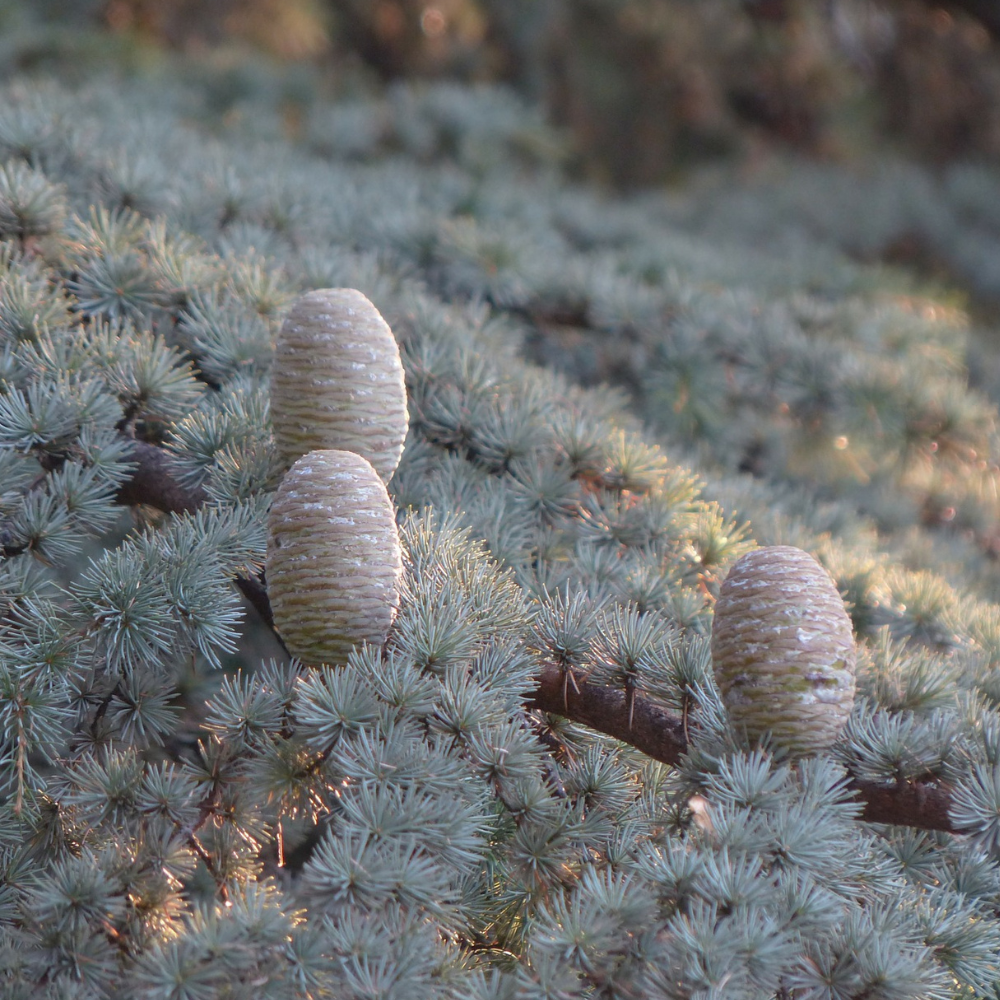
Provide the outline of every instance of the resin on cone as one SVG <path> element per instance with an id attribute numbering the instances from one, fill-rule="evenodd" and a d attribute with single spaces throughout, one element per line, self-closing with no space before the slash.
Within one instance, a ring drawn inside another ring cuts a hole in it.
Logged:
<path id="1" fill-rule="evenodd" d="M 316 450 L 298 459 L 285 476 L 269 513 L 266 565 L 266 583 L 276 626 L 290 653 L 310 665 L 344 663 L 352 648 L 363 641 L 379 645 L 385 641 L 399 603 L 402 557 L 393 504 L 380 477 L 366 459 L 349 451 Z"/>
<path id="2" fill-rule="evenodd" d="M 851 623 L 831 576 L 809 553 L 791 546 L 773 546 L 756 549 L 740 558 L 733 566 L 722 585 L 716 606 L 711 644 L 716 679 L 733 724 L 755 743 L 769 733 L 773 744 L 797 756 L 817 752 L 831 746 L 846 723 L 854 702 L 856 650 Z"/>
<path id="3" fill-rule="evenodd" d="M 271 382 L 271 410 L 277 447 L 286 464 L 315 449 L 337 449 L 359 453 L 371 463 L 385 483 L 390 479 L 400 459 L 408 426 L 404 375 L 397 343 L 390 329 L 374 305 L 356 289 L 338 288 L 309 291 L 297 299 L 284 321 L 277 340 Z"/>

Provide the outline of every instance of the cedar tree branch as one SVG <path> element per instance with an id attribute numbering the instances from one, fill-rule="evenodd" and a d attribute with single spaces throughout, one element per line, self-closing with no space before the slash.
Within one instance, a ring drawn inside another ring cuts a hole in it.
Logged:
<path id="1" fill-rule="evenodd" d="M 528 700 L 529 706 L 582 724 L 627 743 L 656 760 L 675 765 L 688 749 L 681 718 L 636 695 L 631 706 L 625 691 L 580 681 L 575 685 L 565 685 L 561 671 L 552 665 L 543 669 L 537 687 Z M 949 817 L 950 793 L 946 787 L 924 782 L 910 782 L 887 786 L 855 778 L 849 785 L 863 804 L 862 818 L 870 822 L 956 832 Z M 123 486 L 118 495 L 121 503 L 143 503 L 168 512 L 194 511 L 205 501 L 203 491 L 186 489 L 172 479 L 164 452 L 155 446 L 136 442 L 131 458 L 138 466 L 131 480 Z M 240 577 L 236 583 L 267 624 L 273 628 L 273 618 L 263 581 Z"/>
<path id="2" fill-rule="evenodd" d="M 541 672 L 537 688 L 530 697 L 531 707 L 568 718 L 627 743 L 654 759 L 675 765 L 688 750 L 682 719 L 668 711 L 637 696 L 634 700 L 633 719 L 630 728 L 628 698 L 623 690 L 577 681 L 576 686 L 564 684 L 562 672 L 554 666 L 548 666 Z M 950 795 L 946 788 L 928 783 L 907 783 L 888 785 L 854 779 L 849 786 L 863 802 L 862 818 L 873 823 L 902 825 L 956 832 L 949 817 Z"/>
<path id="3" fill-rule="evenodd" d="M 206 498 L 204 491 L 199 488 L 187 488 L 178 483 L 171 474 L 168 453 L 161 448 L 141 441 L 131 440 L 131 452 L 127 459 L 137 465 L 131 476 L 120 488 L 116 498 L 119 503 L 126 505 L 148 505 L 169 513 L 193 512 L 203 504 Z"/>

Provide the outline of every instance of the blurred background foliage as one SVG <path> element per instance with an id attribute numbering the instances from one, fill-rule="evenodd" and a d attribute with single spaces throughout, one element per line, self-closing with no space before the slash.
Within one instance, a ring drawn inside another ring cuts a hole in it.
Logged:
<path id="1" fill-rule="evenodd" d="M 584 385 L 608 383 L 624 391 L 637 417 L 708 473 L 743 474 L 859 511 L 898 545 L 893 555 L 913 569 L 952 567 L 957 575 L 982 577 L 985 595 L 1000 595 L 1000 423 L 995 414 L 1000 395 L 1000 7 L 987 0 L 355 0 L 0 0 L 0 69 L 16 96 L 0 124 L 0 152 L 55 171 L 81 210 L 95 199 L 145 215 L 172 214 L 223 254 L 249 252 L 292 275 L 318 233 L 416 275 L 444 299 L 496 308 L 518 332 L 526 356 Z M 163 138 L 162 114 L 243 151 L 212 164 Z M 53 77 L 93 104 L 104 124 L 79 127 L 78 110 L 40 119 L 32 102 L 54 101 Z M 107 93 L 131 74 L 144 109 L 109 107 Z M 334 165 L 350 198 L 333 191 L 319 164 Z M 729 496 L 735 509 L 755 508 L 755 526 L 770 504 Z M 319 284 L 347 280 L 309 264 Z M 203 218 L 202 200 L 215 198 L 218 215 Z M 573 178 L 617 194 L 597 198 Z"/>
<path id="2" fill-rule="evenodd" d="M 956 159 L 1000 159 L 1000 7 L 990 0 L 936 3 L 931 0 L 212 0 L 4 0 L 0 5 L 0 57 L 7 72 L 24 72 L 67 57 L 100 61 L 112 46 L 118 59 L 151 60 L 160 46 L 236 66 L 249 48 L 297 66 L 300 102 L 310 98 L 302 73 L 315 85 L 349 88 L 406 78 L 506 83 L 547 108 L 553 124 L 565 127 L 581 174 L 622 188 L 684 179 L 690 170 L 722 161 L 752 167 L 774 149 L 840 162 L 884 148 L 937 165 Z"/>

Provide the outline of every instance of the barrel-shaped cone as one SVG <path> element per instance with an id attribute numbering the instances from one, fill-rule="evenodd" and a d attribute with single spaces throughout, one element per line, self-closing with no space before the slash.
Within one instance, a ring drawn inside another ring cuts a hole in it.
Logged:
<path id="1" fill-rule="evenodd" d="M 352 648 L 363 641 L 381 645 L 385 641 L 398 607 L 402 560 L 394 508 L 382 481 L 368 461 L 355 453 L 338 450 L 316 450 L 298 459 L 284 477 L 269 514 L 266 566 L 266 581 L 275 624 L 290 653 L 311 665 L 344 663 Z"/>
<path id="2" fill-rule="evenodd" d="M 312 290 L 297 299 L 285 319 L 278 336 L 271 379 L 271 410 L 277 449 L 288 465 L 310 451 L 321 449 L 347 450 L 362 455 L 372 464 L 384 482 L 388 482 L 400 460 L 408 425 L 405 383 L 397 342 L 378 310 L 359 290 L 343 288 Z"/>
<path id="3" fill-rule="evenodd" d="M 856 652 L 851 623 L 832 578 L 810 554 L 791 546 L 771 546 L 754 550 L 736 561 L 722 585 L 715 612 L 711 643 L 715 675 L 733 724 L 755 742 L 770 734 L 772 744 L 798 757 L 826 749 L 834 742 L 849 717 L 854 702 Z"/>

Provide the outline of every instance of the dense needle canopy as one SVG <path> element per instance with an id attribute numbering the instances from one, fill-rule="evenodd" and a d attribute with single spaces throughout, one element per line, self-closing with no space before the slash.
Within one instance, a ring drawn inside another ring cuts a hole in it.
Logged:
<path id="1" fill-rule="evenodd" d="M 757 251 L 753 210 L 722 241 L 664 196 L 614 202 L 563 182 L 541 119 L 504 91 L 442 85 L 315 105 L 292 140 L 264 71 L 258 88 L 225 119 L 212 118 L 212 89 L 167 79 L 9 86 L 0 100 L 0 720 L 4 787 L 0 816 L 0 991 L 11 998 L 473 998 L 890 998 L 904 1000 L 994 995 L 1000 974 L 1000 610 L 995 601 L 996 407 L 962 372 L 966 322 L 956 309 L 921 296 L 907 277 L 850 263 L 830 238 L 771 253 Z M 399 524 L 403 565 L 398 612 L 383 646 L 358 645 L 343 665 L 290 661 L 263 621 L 266 514 L 286 468 L 273 439 L 268 387 L 275 337 L 295 295 L 330 286 L 361 289 L 385 316 L 401 347 L 409 400 L 409 438 L 389 489 Z M 792 762 L 772 746 L 749 748 L 727 717 L 712 671 L 709 637 L 720 579 L 753 544 L 793 544 L 816 555 L 846 597 L 859 644 L 858 700 L 830 751 Z M 866 824 L 850 783 L 950 802 L 944 829 Z M 647 708 L 673 719 L 673 763 L 652 759 L 628 742 Z M 611 691 L 630 706 L 616 740 L 583 723 L 587 690 Z M 555 697 L 537 709 L 540 684 L 555 676 Z"/>

